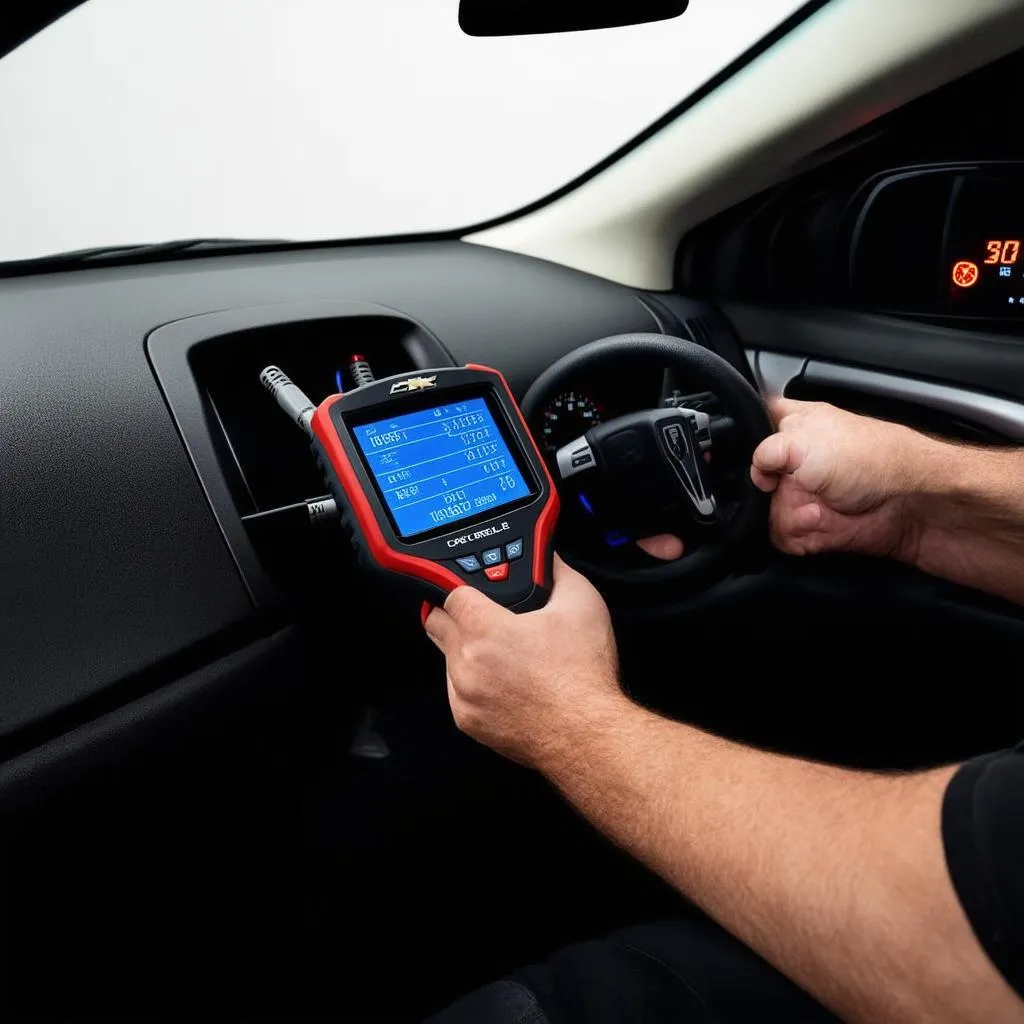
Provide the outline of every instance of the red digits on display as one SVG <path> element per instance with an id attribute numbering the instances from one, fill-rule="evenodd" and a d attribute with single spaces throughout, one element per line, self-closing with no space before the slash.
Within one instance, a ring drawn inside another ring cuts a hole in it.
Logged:
<path id="1" fill-rule="evenodd" d="M 994 265 L 998 264 L 1009 265 L 1015 264 L 1019 258 L 1021 247 L 1021 240 L 1010 239 L 1012 240 L 991 240 L 986 243 L 988 255 L 984 262 L 988 265 Z"/>

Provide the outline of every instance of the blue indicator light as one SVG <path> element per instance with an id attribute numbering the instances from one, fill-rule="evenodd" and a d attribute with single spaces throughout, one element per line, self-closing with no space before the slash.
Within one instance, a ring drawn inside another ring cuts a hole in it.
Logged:
<path id="1" fill-rule="evenodd" d="M 610 547 L 615 548 L 623 546 L 630 543 L 630 538 L 621 532 L 612 530 L 605 535 L 605 543 Z"/>
<path id="2" fill-rule="evenodd" d="M 344 392 L 342 372 L 340 368 L 335 371 L 335 380 L 337 388 L 337 391 L 339 394 Z"/>
<path id="3" fill-rule="evenodd" d="M 595 512 L 588 498 L 581 491 L 578 495 L 579 501 L 587 513 L 592 516 L 595 516 Z"/>

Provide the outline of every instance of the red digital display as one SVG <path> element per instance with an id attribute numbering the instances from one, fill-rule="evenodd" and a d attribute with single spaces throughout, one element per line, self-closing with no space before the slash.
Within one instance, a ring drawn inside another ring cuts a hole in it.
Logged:
<path id="1" fill-rule="evenodd" d="M 944 279 L 940 285 L 943 311 L 956 315 L 984 318 L 1024 318 L 1024 175 L 981 172 L 964 173 L 952 188 L 951 203 L 943 230 L 944 244 L 941 272 Z"/>
<path id="2" fill-rule="evenodd" d="M 990 240 L 985 243 L 988 256 L 984 261 L 986 265 L 1012 265 L 1017 263 L 1021 248 L 1021 240 L 1015 239 L 1008 240 Z"/>
<path id="3" fill-rule="evenodd" d="M 1005 315 L 1012 309 L 1014 315 L 1024 314 L 1024 259 L 1022 255 L 1023 237 L 991 237 L 999 228 L 994 215 L 988 231 L 967 230 L 950 240 L 946 265 L 948 297 L 951 311 L 974 315 Z"/>

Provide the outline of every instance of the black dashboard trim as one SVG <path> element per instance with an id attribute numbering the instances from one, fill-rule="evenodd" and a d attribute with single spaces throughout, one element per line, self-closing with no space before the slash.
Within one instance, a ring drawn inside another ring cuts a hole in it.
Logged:
<path id="1" fill-rule="evenodd" d="M 2 787 L 7 762 L 100 720 L 138 701 L 148 699 L 166 689 L 171 690 L 224 659 L 232 659 L 249 646 L 264 643 L 267 637 L 286 627 L 284 618 L 279 615 L 248 619 L 207 638 L 153 666 L 146 667 L 73 703 L 61 707 L 21 728 L 0 737 L 0 787 Z"/>
<path id="2" fill-rule="evenodd" d="M 645 296 L 647 304 L 659 311 L 668 319 L 667 330 L 662 327 L 662 333 L 691 338 L 695 343 L 704 345 L 726 360 L 752 384 L 755 382 L 742 346 L 729 321 L 716 306 L 704 301 L 691 299 L 675 293 L 656 293 Z M 707 327 L 708 339 L 702 338 L 693 325 L 702 320 Z"/>
<path id="3" fill-rule="evenodd" d="M 179 746 L 182 734 L 205 714 L 221 713 L 226 700 L 242 701 L 253 695 L 255 679 L 273 674 L 283 678 L 293 677 L 298 666 L 295 650 L 298 633 L 294 627 L 283 627 L 259 637 L 238 637 L 237 645 L 197 650 L 191 658 L 167 666 L 161 678 L 148 678 L 143 687 L 123 686 L 102 703 L 94 702 L 49 723 L 53 728 L 28 730 L 15 741 L 5 740 L 0 750 L 0 814 L 7 815 L 24 807 L 36 808 L 48 794 L 57 793 L 72 784 L 81 785 L 89 772 L 108 764 L 115 764 L 144 747 L 150 755 L 158 742 Z"/>

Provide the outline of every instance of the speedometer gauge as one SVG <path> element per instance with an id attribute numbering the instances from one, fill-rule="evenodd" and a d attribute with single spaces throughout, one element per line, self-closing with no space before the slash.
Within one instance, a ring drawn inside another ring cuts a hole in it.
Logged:
<path id="1" fill-rule="evenodd" d="M 602 408 L 589 396 L 579 391 L 566 391 L 555 396 L 543 410 L 542 415 L 540 442 L 546 455 L 552 455 L 560 448 L 583 434 L 602 420 Z"/>

